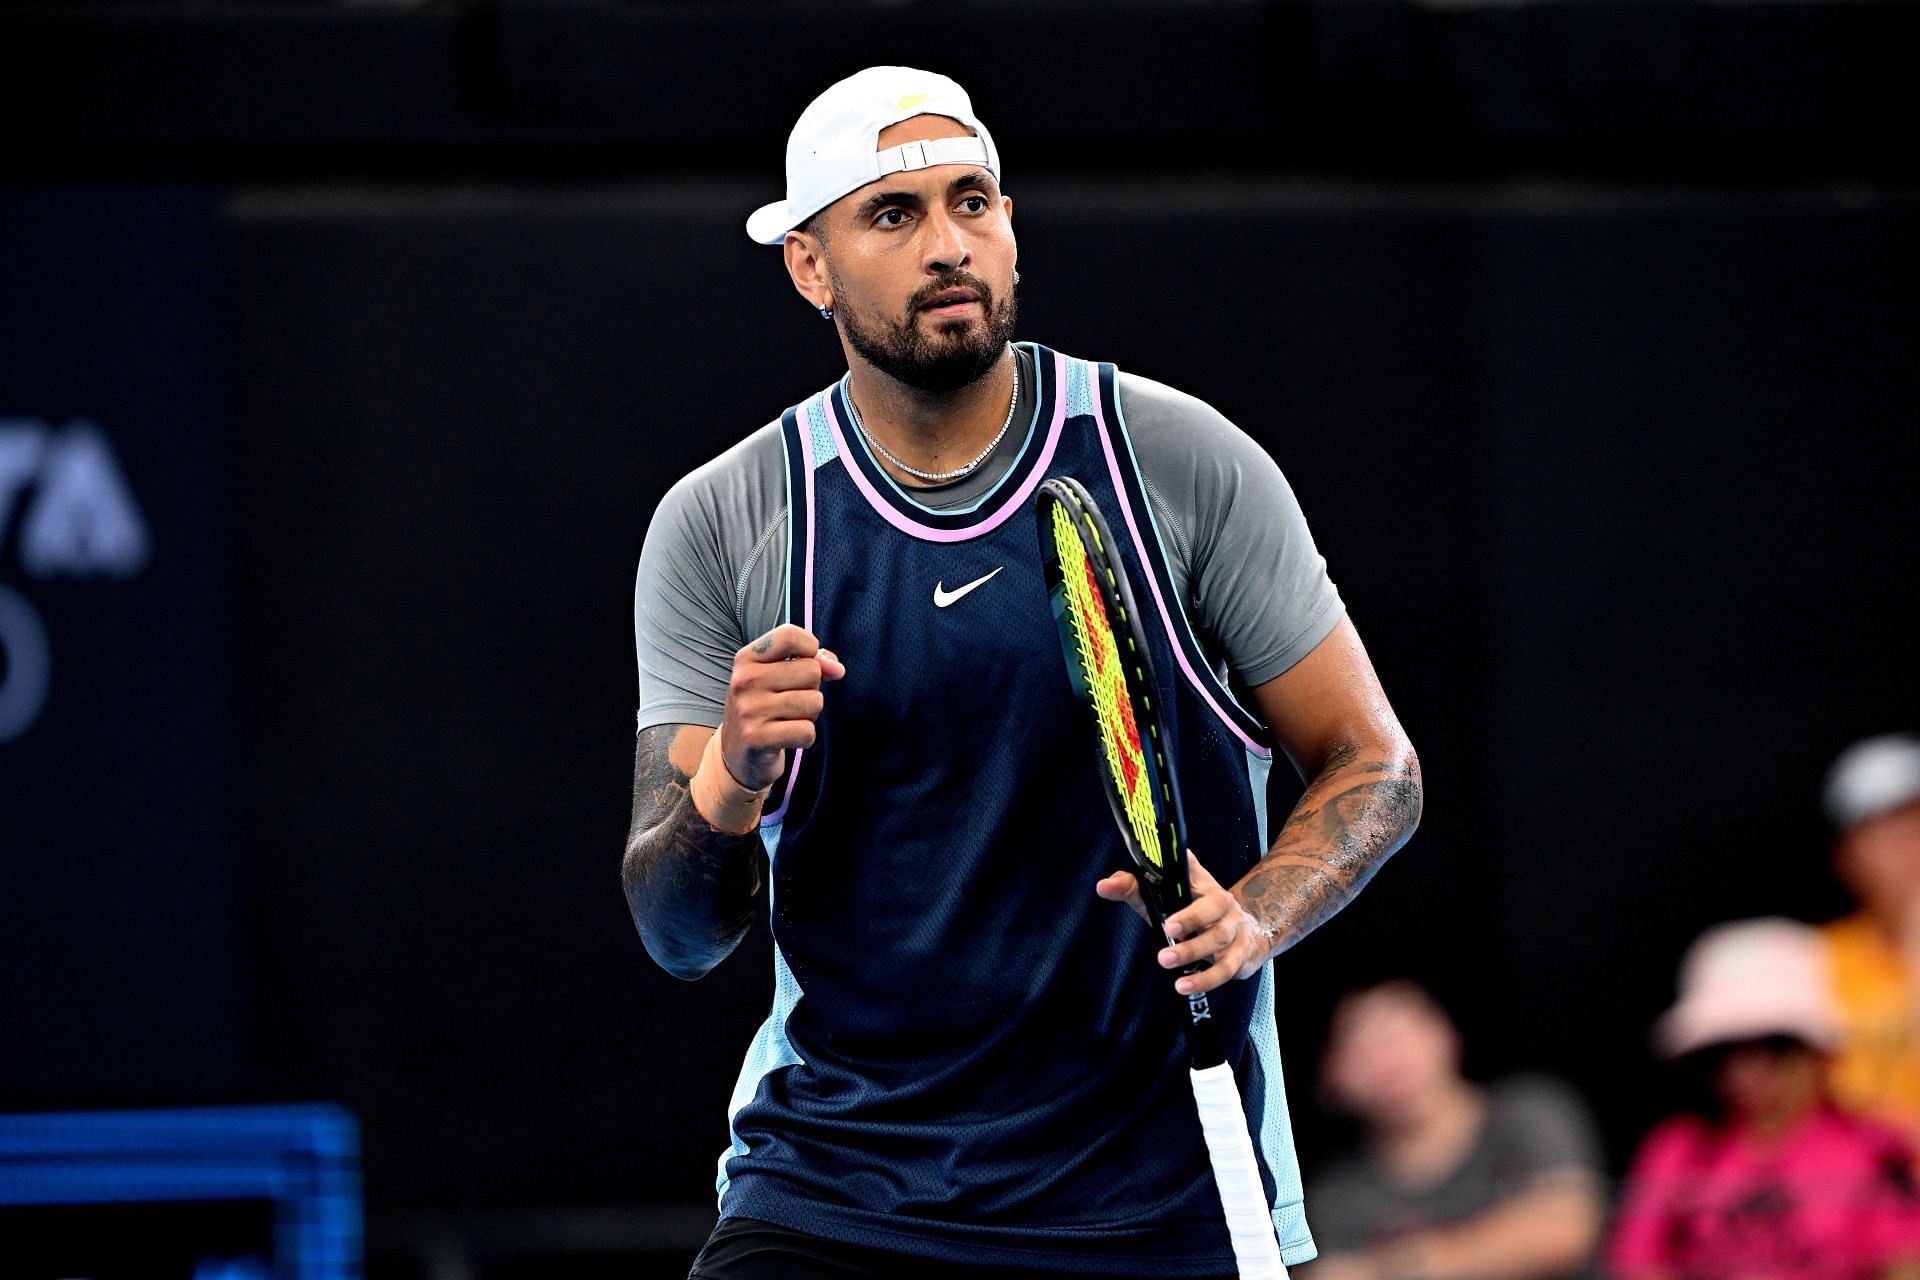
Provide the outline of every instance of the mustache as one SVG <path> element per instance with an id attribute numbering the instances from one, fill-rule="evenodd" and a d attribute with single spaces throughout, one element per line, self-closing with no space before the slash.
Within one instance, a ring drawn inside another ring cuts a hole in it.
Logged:
<path id="1" fill-rule="evenodd" d="M 929 282 L 914 293 L 908 304 L 908 311 L 915 312 L 921 310 L 941 294 L 954 289 L 965 289 L 975 293 L 982 303 L 984 311 L 992 312 L 995 296 L 993 289 L 977 275 L 962 269 L 945 273 Z"/>

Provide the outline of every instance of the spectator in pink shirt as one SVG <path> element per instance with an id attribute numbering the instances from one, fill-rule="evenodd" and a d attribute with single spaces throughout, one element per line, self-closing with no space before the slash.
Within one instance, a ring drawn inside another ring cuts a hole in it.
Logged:
<path id="1" fill-rule="evenodd" d="M 1605 1258 L 1618 1280 L 1915 1280 L 1920 1277 L 1920 1201 L 1914 1185 L 1915 1154 L 1900 1132 L 1842 1111 L 1829 1100 L 1824 1072 L 1838 1032 L 1817 935 L 1806 926 L 1781 918 L 1720 925 L 1697 940 L 1683 965 L 1680 998 L 1659 1024 L 1658 1037 L 1666 1056 L 1699 1068 L 1710 1083 L 1713 1100 L 1707 1114 L 1675 1116 L 1656 1127 L 1643 1142 L 1630 1170 Z"/>

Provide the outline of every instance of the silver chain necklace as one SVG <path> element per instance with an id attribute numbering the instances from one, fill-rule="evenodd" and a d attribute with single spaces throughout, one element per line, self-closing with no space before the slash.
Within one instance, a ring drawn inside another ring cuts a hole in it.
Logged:
<path id="1" fill-rule="evenodd" d="M 996 448 L 1010 427 L 1019 398 L 1020 382 L 1019 362 L 1016 358 L 1013 374 L 1013 388 L 1006 419 L 997 433 L 984 449 L 970 461 L 951 471 L 935 473 L 917 469 L 905 463 L 890 452 L 865 428 L 859 412 L 851 397 L 850 386 L 846 399 L 854 423 L 868 443 L 886 459 L 901 470 L 917 478 L 936 482 L 954 479 L 966 475 L 979 466 Z"/>

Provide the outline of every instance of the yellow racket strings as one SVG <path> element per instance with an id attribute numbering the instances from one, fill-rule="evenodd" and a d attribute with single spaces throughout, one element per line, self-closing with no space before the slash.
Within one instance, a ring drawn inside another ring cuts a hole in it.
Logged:
<path id="1" fill-rule="evenodd" d="M 1144 854 L 1155 867 L 1165 870 L 1166 862 L 1150 786 L 1151 774 L 1127 689 L 1120 646 L 1095 579 L 1083 536 L 1099 537 L 1096 531 L 1078 524 L 1063 502 L 1052 503 L 1051 522 L 1078 660 L 1086 687 L 1091 691 L 1102 747 L 1129 825 Z"/>

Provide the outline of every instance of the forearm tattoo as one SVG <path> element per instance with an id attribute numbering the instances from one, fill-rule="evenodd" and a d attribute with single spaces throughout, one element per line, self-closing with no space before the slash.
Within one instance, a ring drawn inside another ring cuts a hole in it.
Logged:
<path id="1" fill-rule="evenodd" d="M 1418 761 L 1409 750 L 1367 757 L 1352 745 L 1335 750 L 1303 795 L 1266 855 L 1233 890 L 1249 912 L 1271 932 L 1274 952 L 1285 950 L 1337 912 L 1411 835 L 1422 810 L 1422 789 Z"/>
<path id="2" fill-rule="evenodd" d="M 669 745 L 681 726 L 664 725 L 642 730 L 637 744 L 632 823 L 622 867 L 623 887 L 632 915 L 650 954 L 666 969 L 682 977 L 700 977 L 732 951 L 755 917 L 764 873 L 765 851 L 757 831 L 737 836 L 715 831 L 692 805 L 688 775 L 670 762 Z"/>

